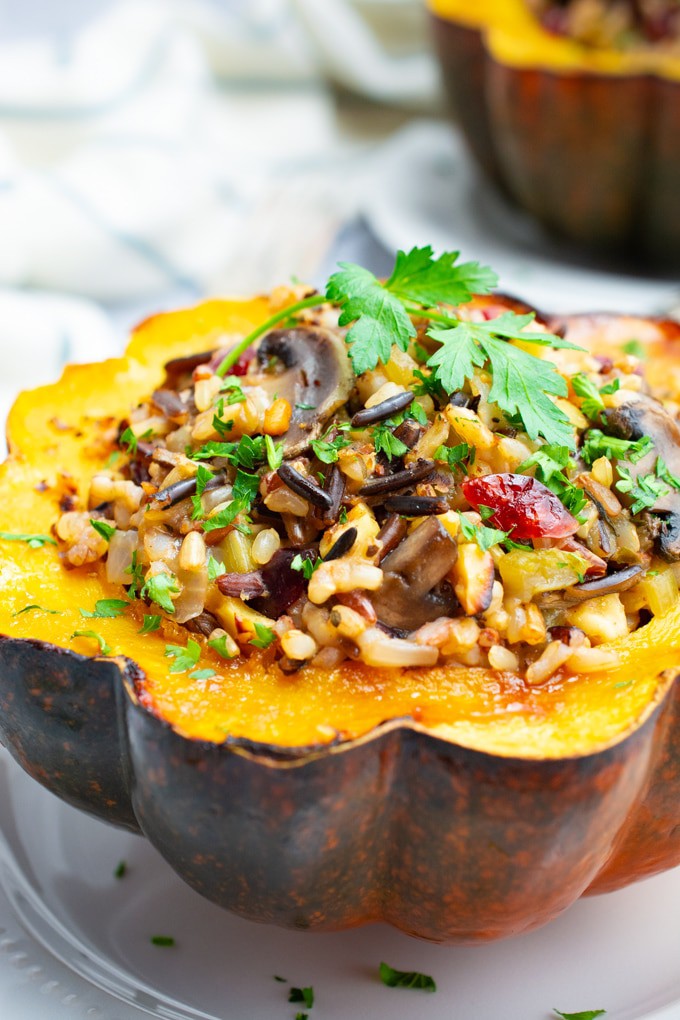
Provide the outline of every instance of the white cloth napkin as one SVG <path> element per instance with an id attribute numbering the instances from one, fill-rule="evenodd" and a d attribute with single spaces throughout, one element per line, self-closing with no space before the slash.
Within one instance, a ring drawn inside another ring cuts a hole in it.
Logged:
<path id="1" fill-rule="evenodd" d="M 405 32 L 419 0 L 260 0 L 215 3 L 207 0 L 121 0 L 103 5 L 76 31 L 0 40 L 0 284 L 52 288 L 106 301 L 127 300 L 178 289 L 198 293 L 225 287 L 264 287 L 294 270 L 301 275 L 314 265 L 353 204 L 344 159 L 363 148 L 340 138 L 329 93 L 323 85 L 325 72 L 345 85 L 384 99 L 423 101 L 434 93 L 432 66 L 422 54 L 387 52 L 368 23 L 378 9 L 384 21 L 402 11 Z M 244 250 L 253 270 L 245 272 Z"/>

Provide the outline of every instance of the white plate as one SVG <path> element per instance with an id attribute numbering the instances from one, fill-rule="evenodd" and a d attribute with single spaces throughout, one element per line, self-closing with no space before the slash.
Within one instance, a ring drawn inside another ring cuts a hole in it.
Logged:
<path id="1" fill-rule="evenodd" d="M 593 259 L 589 262 L 567 245 L 547 239 L 540 229 L 505 204 L 476 172 L 460 139 L 446 123 L 418 121 L 405 128 L 384 148 L 368 169 L 362 193 L 362 210 L 373 231 L 386 248 L 393 251 L 415 245 L 432 245 L 436 251 L 460 249 L 464 261 L 477 259 L 493 267 L 500 277 L 500 289 L 516 294 L 535 305 L 556 312 L 599 310 L 662 315 L 680 304 L 680 284 L 676 278 L 664 278 L 605 269 Z"/>
<path id="2" fill-rule="evenodd" d="M 38 941 L 74 972 L 128 1004 L 123 1013 L 110 1012 L 110 997 L 101 992 L 98 1006 L 73 994 L 72 999 L 91 1004 L 77 1015 L 128 1019 L 131 1005 L 167 1020 L 291 1020 L 301 1007 L 287 1004 L 288 986 L 313 985 L 317 999 L 310 1020 L 528 1020 L 549 1020 L 553 1005 L 565 1011 L 607 1008 L 607 1020 L 679 1020 L 680 1008 L 680 869 L 608 896 L 583 900 L 546 929 L 506 942 L 476 947 L 437 946 L 413 940 L 382 925 L 325 936 L 288 932 L 243 921 L 212 906 L 183 884 L 146 841 L 106 826 L 62 804 L 27 777 L 4 752 L 0 755 L 1 881 L 21 920 Z M 376 977 L 380 960 L 400 969 L 416 969 L 435 976 L 438 994 L 384 988 Z M 37 1020 L 62 1014 L 46 1010 L 45 993 L 36 989 L 36 1012 L 10 1014 Z M 157 948 L 149 942 L 154 934 L 174 935 L 176 948 Z M 122 858 L 129 864 L 126 878 L 117 881 L 112 873 Z M 27 977 L 31 977 L 30 956 L 24 952 Z M 276 973 L 288 979 L 286 984 L 275 982 Z"/>

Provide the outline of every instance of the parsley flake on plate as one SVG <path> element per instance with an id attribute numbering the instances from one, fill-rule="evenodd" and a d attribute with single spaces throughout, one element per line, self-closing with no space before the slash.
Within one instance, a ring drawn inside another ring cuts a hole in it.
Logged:
<path id="1" fill-rule="evenodd" d="M 402 971 L 392 968 L 387 963 L 381 962 L 379 970 L 380 979 L 386 986 L 394 988 L 404 988 L 421 990 L 432 993 L 437 991 L 436 983 L 431 976 L 415 971 Z"/>

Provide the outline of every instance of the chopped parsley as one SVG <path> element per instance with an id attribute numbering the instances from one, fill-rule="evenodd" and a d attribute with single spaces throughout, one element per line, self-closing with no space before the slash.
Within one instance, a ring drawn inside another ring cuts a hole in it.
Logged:
<path id="1" fill-rule="evenodd" d="M 580 408 L 583 414 L 592 420 L 599 420 L 601 413 L 606 409 L 599 388 L 585 375 L 581 373 L 573 377 L 571 380 L 572 387 L 577 396 L 581 397 L 581 404 Z"/>
<path id="2" fill-rule="evenodd" d="M 35 549 L 44 547 L 46 545 L 57 545 L 56 540 L 51 536 L 43 534 L 27 534 L 8 532 L 0 532 L 0 539 L 7 541 L 25 542 L 31 548 Z"/>
<path id="3" fill-rule="evenodd" d="M 373 430 L 372 436 L 376 453 L 383 452 L 389 461 L 396 457 L 401 457 L 408 452 L 409 447 L 398 438 L 394 434 L 388 424 L 385 422 L 375 426 Z"/>
<path id="4" fill-rule="evenodd" d="M 94 519 L 90 519 L 90 523 L 94 530 L 107 541 L 111 539 L 116 530 L 116 527 L 103 520 Z"/>
<path id="5" fill-rule="evenodd" d="M 436 992 L 437 988 L 434 979 L 430 976 L 416 971 L 410 972 L 397 970 L 382 962 L 379 969 L 380 978 L 385 986 L 395 988 L 405 988 L 422 990 L 428 992 Z"/>
<path id="6" fill-rule="evenodd" d="M 215 670 L 211 668 L 203 668 L 191 672 L 188 676 L 192 679 L 201 680 L 207 679 L 213 677 L 217 675 Z"/>
<path id="7" fill-rule="evenodd" d="M 658 457 L 656 462 L 655 469 L 656 476 L 674 489 L 680 490 L 680 478 L 670 472 L 670 471 L 664 460 L 660 457 Z"/>
<path id="8" fill-rule="evenodd" d="M 188 449 L 187 456 L 195 460 L 207 460 L 215 458 L 224 458 L 236 466 L 251 470 L 265 460 L 266 456 L 265 436 L 254 437 L 243 435 L 238 442 L 229 442 L 209 441 L 197 450 Z"/>
<path id="9" fill-rule="evenodd" d="M 131 560 L 131 565 L 123 572 L 131 574 L 131 583 L 128 589 L 128 594 L 130 598 L 136 598 L 140 590 L 144 583 L 144 573 L 142 565 L 138 562 L 138 555 L 136 550 L 133 550 Z"/>
<path id="10" fill-rule="evenodd" d="M 101 599 L 96 602 L 94 611 L 90 611 L 80 608 L 80 614 L 86 618 L 117 618 L 123 615 L 129 604 L 127 601 L 118 599 Z"/>
<path id="11" fill-rule="evenodd" d="M 189 637 L 186 647 L 177 645 L 167 644 L 165 650 L 165 656 L 174 660 L 169 669 L 170 674 L 186 672 L 194 668 L 198 663 L 201 653 L 201 647 L 198 642 Z"/>
<path id="12" fill-rule="evenodd" d="M 219 392 L 224 395 L 223 400 L 228 404 L 232 404 L 245 402 L 246 397 L 238 377 L 234 376 L 229 376 L 224 379 Z"/>
<path id="13" fill-rule="evenodd" d="M 326 464 L 331 464 L 337 462 L 339 458 L 339 451 L 345 448 L 351 444 L 351 439 L 345 433 L 349 428 L 349 423 L 333 424 L 320 440 L 312 440 L 310 444 L 317 458 Z M 338 431 L 338 434 L 328 441 L 327 437 L 334 431 Z"/>
<path id="14" fill-rule="evenodd" d="M 288 1002 L 292 1003 L 304 1003 L 307 1009 L 311 1009 L 314 1004 L 314 991 L 312 986 L 300 988 L 296 987 L 292 987 L 289 992 Z"/>
<path id="15" fill-rule="evenodd" d="M 602 1009 L 592 1010 L 573 1013 L 567 1013 L 554 1009 L 554 1013 L 563 1020 L 596 1020 L 596 1018 L 606 1015 L 606 1010 Z"/>
<path id="16" fill-rule="evenodd" d="M 238 469 L 234 480 L 232 493 L 234 500 L 243 504 L 245 509 L 249 510 L 257 494 L 260 482 L 259 475 L 254 475 Z"/>
<path id="17" fill-rule="evenodd" d="M 151 944 L 158 947 L 170 948 L 175 946 L 176 942 L 174 937 L 165 935 L 155 935 L 150 938 Z"/>
<path id="18" fill-rule="evenodd" d="M 143 618 L 143 623 L 138 632 L 140 634 L 145 634 L 154 632 L 160 629 L 162 617 L 158 615 L 145 614 Z"/>
<path id="19" fill-rule="evenodd" d="M 119 880 L 124 878 L 127 872 L 127 864 L 125 860 L 121 860 L 118 864 L 113 873 L 115 878 Z"/>
<path id="20" fill-rule="evenodd" d="M 54 610 L 43 607 L 37 604 L 30 604 L 17 611 L 12 614 L 13 617 L 19 616 L 29 612 L 36 611 L 42 612 L 51 615 L 61 615 L 61 611 Z"/>
<path id="21" fill-rule="evenodd" d="M 646 360 L 647 356 L 647 351 L 643 344 L 638 339 L 632 339 L 620 345 L 623 353 L 634 356 L 642 360 Z"/>
<path id="22" fill-rule="evenodd" d="M 567 469 L 573 466 L 569 448 L 564 446 L 545 444 L 518 467 L 517 471 L 522 472 L 529 468 L 534 467 L 535 478 L 556 494 L 566 508 L 577 518 L 587 503 L 587 498 L 582 489 L 571 482 L 565 473 Z"/>
<path id="23" fill-rule="evenodd" d="M 101 654 L 105 655 L 109 655 L 112 650 L 103 637 L 93 630 L 76 630 L 71 636 L 72 639 L 78 637 L 91 639 L 97 642 Z"/>
<path id="24" fill-rule="evenodd" d="M 436 449 L 433 456 L 436 461 L 446 462 L 451 469 L 461 465 L 470 455 L 471 449 L 467 443 L 462 443 L 452 447 L 441 445 Z"/>
<path id="25" fill-rule="evenodd" d="M 461 514 L 459 512 L 460 527 L 464 538 L 469 542 L 476 542 L 483 551 L 487 551 L 494 546 L 505 541 L 508 537 L 509 533 L 487 526 L 474 524 Z"/>
<path id="26" fill-rule="evenodd" d="M 270 470 L 275 471 L 280 467 L 283 462 L 284 454 L 283 442 L 275 443 L 270 435 L 265 435 L 265 445 L 267 462 Z"/>
<path id="27" fill-rule="evenodd" d="M 212 553 L 209 552 L 207 564 L 208 577 L 209 581 L 213 582 L 217 580 L 217 578 L 226 572 L 226 567 L 214 557 Z"/>
<path id="28" fill-rule="evenodd" d="M 617 459 L 625 459 L 635 464 L 654 448 L 651 438 L 645 436 L 635 441 L 608 436 L 598 429 L 591 429 L 586 435 L 580 451 L 582 457 L 587 464 L 591 464 L 600 457 L 605 456 L 608 460 Z"/>
<path id="29" fill-rule="evenodd" d="M 311 410 L 316 409 L 316 405 L 314 405 L 307 403 L 295 403 L 295 408 L 302 410 Z"/>
<path id="30" fill-rule="evenodd" d="M 615 488 L 620 492 L 629 494 L 632 501 L 630 511 L 634 515 L 645 509 L 651 509 L 659 499 L 668 494 L 669 490 L 662 480 L 651 474 L 647 475 L 638 475 L 636 479 L 631 475 L 630 470 L 622 465 L 618 465 L 617 470 L 620 479 L 615 483 Z"/>
<path id="31" fill-rule="evenodd" d="M 192 520 L 196 520 L 203 516 L 202 498 L 207 486 L 214 477 L 213 472 L 203 464 L 199 464 L 196 476 L 196 493 L 191 497 L 193 507 Z"/>
<path id="32" fill-rule="evenodd" d="M 208 641 L 208 646 L 217 652 L 220 657 L 224 659 L 230 659 L 235 657 L 238 653 L 238 651 L 231 651 L 230 640 L 226 634 L 216 638 L 212 639 Z"/>
<path id="33" fill-rule="evenodd" d="M 201 522 L 202 531 L 208 532 L 234 525 L 239 530 L 247 532 L 250 530 L 245 524 L 239 525 L 234 524 L 237 517 L 242 513 L 246 513 L 250 505 L 238 500 L 234 500 L 216 514 Z"/>
<path id="34" fill-rule="evenodd" d="M 138 441 L 137 437 L 130 427 L 128 426 L 120 436 L 119 439 L 119 444 L 127 447 L 128 452 L 131 454 L 136 454 L 138 447 Z"/>
<path id="35" fill-rule="evenodd" d="M 291 562 L 290 566 L 294 570 L 302 573 L 304 578 L 309 582 L 315 570 L 320 566 L 322 562 L 321 558 L 317 558 L 314 562 L 308 553 L 304 558 L 298 552 Z"/>
<path id="36" fill-rule="evenodd" d="M 163 572 L 154 575 L 148 578 L 143 585 L 140 592 L 140 598 L 144 598 L 148 597 L 150 601 L 154 602 L 167 612 L 171 614 L 175 612 L 175 608 L 171 598 L 171 593 L 179 593 L 180 589 L 177 583 L 175 576 L 169 573 Z"/>
<path id="37" fill-rule="evenodd" d="M 276 639 L 276 633 L 270 628 L 257 622 L 254 624 L 256 636 L 250 639 L 249 644 L 261 649 L 267 649 Z"/>

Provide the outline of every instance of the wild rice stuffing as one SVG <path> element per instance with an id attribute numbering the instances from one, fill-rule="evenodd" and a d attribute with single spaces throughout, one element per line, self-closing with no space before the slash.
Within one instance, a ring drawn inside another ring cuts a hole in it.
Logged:
<path id="1" fill-rule="evenodd" d="M 526 344 L 538 365 L 552 369 L 565 393 L 547 397 L 564 425 L 565 444 L 550 442 L 527 425 L 527 412 L 512 414 L 492 398 L 500 364 L 478 355 L 462 385 L 448 391 L 435 371 L 440 342 L 428 327 L 436 312 L 412 316 L 413 335 L 389 348 L 385 363 L 355 374 L 348 354 L 347 317 L 338 326 L 338 307 L 308 289 L 280 295 L 308 306 L 243 351 L 226 348 L 170 361 L 164 384 L 119 424 L 119 460 L 91 478 L 88 512 L 66 511 L 55 526 L 67 566 L 101 563 L 109 582 L 124 586 L 141 607 L 208 639 L 224 657 L 262 653 L 290 674 L 310 663 L 327 668 L 351 658 L 376 667 L 424 667 L 455 664 L 521 674 L 533 685 L 557 675 L 608 669 L 618 661 L 612 642 L 666 611 L 678 600 L 680 545 L 680 434 L 674 415 L 648 392 L 641 359 L 623 351 L 613 359 L 596 358 L 583 350 Z M 459 324 L 490 324 L 484 305 L 438 306 Z M 519 340 L 501 336 L 502 348 L 520 352 Z M 533 336 L 548 335 L 545 327 L 534 321 Z"/>

